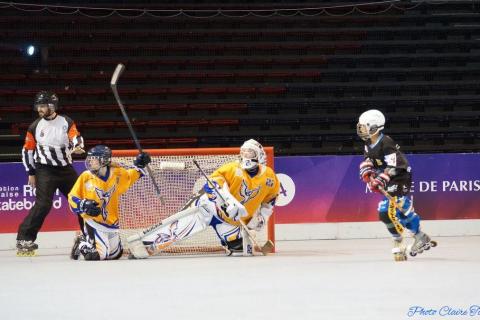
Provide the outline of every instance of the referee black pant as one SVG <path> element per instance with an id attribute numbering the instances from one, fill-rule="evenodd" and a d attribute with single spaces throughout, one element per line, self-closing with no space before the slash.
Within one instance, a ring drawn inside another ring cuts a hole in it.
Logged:
<path id="1" fill-rule="evenodd" d="M 44 221 L 51 209 L 53 204 L 53 198 L 57 188 L 67 198 L 68 194 L 77 180 L 78 176 L 76 172 L 71 165 L 60 167 L 36 164 L 36 198 L 35 203 L 19 227 L 17 236 L 17 240 L 28 240 L 35 241 L 38 233 L 43 224 Z M 83 219 L 78 215 L 81 230 L 83 230 Z"/>

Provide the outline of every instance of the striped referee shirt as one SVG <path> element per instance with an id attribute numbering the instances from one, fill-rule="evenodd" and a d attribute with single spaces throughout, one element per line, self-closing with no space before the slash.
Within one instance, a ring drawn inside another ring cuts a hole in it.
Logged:
<path id="1" fill-rule="evenodd" d="M 29 126 L 25 139 L 25 143 L 22 150 L 22 160 L 26 170 L 29 175 L 34 175 L 36 164 L 41 164 L 53 166 L 66 166 L 72 163 L 71 151 L 77 147 L 84 148 L 84 144 L 83 139 L 78 131 L 74 122 L 67 116 L 57 114 L 53 119 L 48 120 L 40 117 Z"/>

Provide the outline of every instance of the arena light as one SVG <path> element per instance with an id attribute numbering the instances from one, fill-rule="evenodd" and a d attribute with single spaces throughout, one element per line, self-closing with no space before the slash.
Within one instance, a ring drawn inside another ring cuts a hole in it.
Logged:
<path id="1" fill-rule="evenodd" d="M 35 54 L 36 50 L 35 46 L 31 45 L 30 45 L 28 46 L 27 47 L 27 55 L 29 56 L 33 56 Z"/>

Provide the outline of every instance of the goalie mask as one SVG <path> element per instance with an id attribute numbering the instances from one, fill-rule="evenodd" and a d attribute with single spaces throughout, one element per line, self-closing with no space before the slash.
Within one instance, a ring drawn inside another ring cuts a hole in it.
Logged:
<path id="1" fill-rule="evenodd" d="M 251 139 L 245 142 L 244 142 L 240 149 L 241 165 L 242 168 L 249 171 L 254 170 L 258 167 L 259 164 L 266 165 L 266 155 L 263 149 L 262 145 L 255 140 Z"/>
<path id="2" fill-rule="evenodd" d="M 107 146 L 103 145 L 97 145 L 89 150 L 87 153 L 87 156 L 85 160 L 86 169 L 95 174 L 98 174 L 98 171 L 102 168 L 110 165 L 111 163 L 112 152 Z"/>
<path id="3" fill-rule="evenodd" d="M 357 126 L 357 134 L 362 140 L 366 141 L 379 132 L 384 129 L 385 122 L 385 118 L 383 114 L 378 110 L 373 109 L 365 112 L 360 115 L 359 120 Z"/>
<path id="4" fill-rule="evenodd" d="M 45 118 L 48 117 L 57 111 L 58 105 L 58 101 L 59 101 L 58 97 L 55 93 L 47 91 L 41 91 L 36 94 L 34 101 L 34 111 L 39 111 L 38 107 L 42 107 L 46 106 L 48 108 L 46 112 L 44 114 L 40 115 Z"/>

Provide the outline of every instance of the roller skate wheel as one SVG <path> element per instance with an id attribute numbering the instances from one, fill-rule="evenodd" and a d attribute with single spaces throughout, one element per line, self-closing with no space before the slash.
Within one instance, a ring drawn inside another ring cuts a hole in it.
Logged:
<path id="1" fill-rule="evenodd" d="M 430 242 L 430 246 L 432 247 L 436 247 L 437 246 L 437 242 L 433 240 L 431 241 Z"/>
<path id="2" fill-rule="evenodd" d="M 36 252 L 34 251 L 18 251 L 17 254 L 17 256 L 22 257 L 32 257 L 36 255 Z"/>
<path id="3" fill-rule="evenodd" d="M 397 261 L 405 261 L 407 260 L 407 256 L 404 254 L 395 254 L 394 256 L 394 260 Z"/>
<path id="4" fill-rule="evenodd" d="M 410 251 L 409 255 L 410 253 L 410 256 L 414 257 L 418 254 L 416 252 Z"/>

